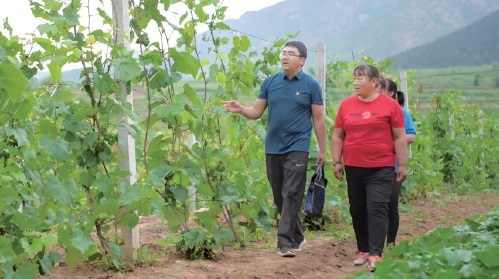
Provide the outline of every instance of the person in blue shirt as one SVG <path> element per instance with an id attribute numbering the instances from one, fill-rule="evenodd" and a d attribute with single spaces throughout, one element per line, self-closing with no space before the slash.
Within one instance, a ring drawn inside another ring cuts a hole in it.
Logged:
<path id="1" fill-rule="evenodd" d="M 395 242 L 399 226 L 399 218 L 398 205 L 400 193 L 402 186 L 402 182 L 398 182 L 395 178 L 393 181 L 392 193 L 390 198 L 389 209 L 388 221 L 387 242 L 387 246 L 395 245 Z M 407 141 L 408 145 L 413 143 L 416 138 L 416 132 L 413 120 L 408 110 L 404 108 L 405 100 L 404 92 L 398 91 L 396 83 L 392 79 L 387 79 L 387 85 L 385 93 L 398 101 L 403 110 L 405 122 L 405 129 Z M 395 167 L 395 174 L 397 170 L 397 164 Z"/>
<path id="2" fill-rule="evenodd" d="M 280 215 L 277 231 L 277 237 L 278 255 L 285 257 L 295 257 L 295 251 L 300 251 L 306 242 L 299 214 L 303 201 L 305 190 L 307 170 L 312 128 L 314 129 L 319 147 L 316 164 L 326 164 L 326 132 L 324 116 L 324 102 L 319 82 L 301 70 L 307 59 L 307 48 L 301 41 L 288 41 L 280 55 L 280 60 L 283 71 L 266 78 L 261 85 L 259 94 L 253 106 L 244 106 L 235 100 L 221 102 L 227 111 L 240 114 L 249 119 L 259 119 L 267 108 L 268 110 L 268 119 L 265 142 L 266 166 L 267 176 L 272 189 L 274 201 Z"/>

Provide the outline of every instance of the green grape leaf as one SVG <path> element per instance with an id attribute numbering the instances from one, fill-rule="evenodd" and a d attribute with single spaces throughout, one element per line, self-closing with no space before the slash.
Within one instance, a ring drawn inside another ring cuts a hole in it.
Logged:
<path id="1" fill-rule="evenodd" d="M 62 69 L 60 64 L 54 60 L 52 60 L 48 65 L 49 70 L 51 75 L 53 79 L 57 81 L 58 80 L 62 77 Z"/>
<path id="2" fill-rule="evenodd" d="M 18 279 L 33 278 L 37 278 L 38 272 L 38 268 L 36 264 L 32 263 L 25 262 L 18 266 L 12 278 L 13 279 Z"/>
<path id="3" fill-rule="evenodd" d="M 178 102 L 176 102 L 171 104 L 162 106 L 155 109 L 156 115 L 160 118 L 166 118 L 172 116 L 176 116 L 180 114 L 184 109 L 184 103 Z"/>
<path id="4" fill-rule="evenodd" d="M 221 228 L 214 228 L 212 232 L 213 236 L 216 242 L 224 246 L 228 245 L 230 242 L 234 240 L 234 235 L 232 231 L 228 228 L 227 227 L 223 227 Z"/>
<path id="5" fill-rule="evenodd" d="M 180 185 L 176 186 L 171 186 L 169 189 L 173 194 L 176 200 L 180 202 L 180 203 L 184 203 L 188 198 L 188 191 L 184 186 Z"/>
<path id="6" fill-rule="evenodd" d="M 498 249 L 496 244 L 496 246 L 492 246 L 483 251 L 478 251 L 473 253 L 477 260 L 481 262 L 486 267 L 490 269 L 498 269 L 499 267 L 499 261 L 496 259 L 499 259 L 499 249 Z"/>
<path id="7" fill-rule="evenodd" d="M 251 46 L 251 42 L 248 37 L 249 36 L 242 36 L 241 39 L 240 43 L 241 51 L 245 52 L 248 51 L 249 47 Z"/>
<path id="8" fill-rule="evenodd" d="M 39 264 L 44 273 L 47 274 L 51 275 L 51 272 L 53 268 L 54 264 L 48 255 L 43 255 L 43 257 L 39 262 Z"/>
<path id="9" fill-rule="evenodd" d="M 63 15 L 69 25 L 74 26 L 80 25 L 79 24 L 79 17 L 77 11 L 69 6 L 63 9 Z"/>
<path id="10" fill-rule="evenodd" d="M 50 135 L 54 137 L 58 135 L 59 131 L 58 127 L 51 121 L 51 120 L 43 118 L 45 119 L 40 119 L 39 124 L 39 128 L 41 132 L 42 130 L 44 134 L 46 134 Z"/>
<path id="11" fill-rule="evenodd" d="M 451 266 L 462 265 L 463 263 L 467 263 L 470 262 L 472 256 L 472 252 L 471 251 L 463 250 L 457 250 L 449 248 L 445 248 L 440 251 L 441 254 Z"/>
<path id="12" fill-rule="evenodd" d="M 97 91 L 104 93 L 111 93 L 118 92 L 120 91 L 120 87 L 118 85 L 115 81 L 108 73 L 105 73 L 101 75 L 103 76 L 97 75 L 95 75 L 93 79 L 94 81 L 94 86 Z"/>
<path id="13" fill-rule="evenodd" d="M 80 231 L 81 232 L 77 232 L 77 235 L 71 240 L 71 244 L 83 254 L 87 254 L 88 252 L 93 250 L 93 248 L 96 248 L 96 244 L 90 240 L 89 236 L 84 233 Z"/>
<path id="14" fill-rule="evenodd" d="M 3 88 L 11 100 L 15 101 L 19 100 L 24 93 L 28 85 L 28 81 L 24 75 L 21 70 L 10 64 L 0 64 L 0 92 Z"/>
<path id="15" fill-rule="evenodd" d="M 136 184 L 126 187 L 122 187 L 125 189 L 122 189 L 123 192 L 120 199 L 119 200 L 119 204 L 122 205 L 129 205 L 133 202 L 140 200 L 141 194 L 141 190 Z"/>
<path id="16" fill-rule="evenodd" d="M 122 226 L 127 226 L 125 227 L 133 228 L 137 225 L 139 221 L 139 217 L 135 214 L 129 213 L 127 213 L 122 216 L 121 217 L 119 224 Z"/>
<path id="17" fill-rule="evenodd" d="M 184 89 L 184 93 L 192 104 L 197 106 L 201 106 L 202 105 L 201 101 L 198 97 L 196 91 L 187 83 L 185 83 L 183 89 Z"/>
<path id="18" fill-rule="evenodd" d="M 182 217 L 184 213 L 182 209 L 179 209 L 179 213 L 178 214 L 172 209 L 167 207 L 167 209 L 165 213 L 165 217 L 168 223 L 168 225 L 173 232 L 177 232 L 185 221 Z"/>
<path id="19" fill-rule="evenodd" d="M 172 168 L 170 165 L 166 164 L 165 164 L 151 170 L 150 175 L 163 179 L 164 178 L 169 174 Z"/>
<path id="20" fill-rule="evenodd" d="M 73 198 L 77 197 L 77 190 L 76 185 L 73 180 L 69 179 L 63 184 L 58 177 L 54 175 L 49 175 L 46 184 L 48 193 L 53 196 L 56 200 L 62 204 L 69 204 Z"/>
<path id="21" fill-rule="evenodd" d="M 257 208 L 252 204 L 242 204 L 241 207 L 241 214 L 248 220 L 253 219 L 258 215 Z"/>
<path id="22" fill-rule="evenodd" d="M 200 67 L 200 62 L 191 54 L 187 52 L 179 52 L 175 49 L 174 48 L 170 48 L 169 50 L 174 62 L 173 68 L 180 73 L 189 74 L 193 77 L 197 77 L 196 76 Z"/>
<path id="23" fill-rule="evenodd" d="M 65 249 L 66 257 L 66 262 L 69 268 L 71 268 L 76 267 L 74 266 L 81 263 L 84 261 L 84 257 L 82 252 L 79 249 L 72 245 L 69 245 L 69 247 Z"/>
<path id="24" fill-rule="evenodd" d="M 159 90 L 168 86 L 170 77 L 166 71 L 162 69 L 161 69 L 155 73 L 151 78 L 149 82 L 150 89 Z"/>
<path id="25" fill-rule="evenodd" d="M 140 75 L 141 71 L 141 70 L 136 60 L 132 58 L 117 58 L 115 62 L 115 67 L 117 72 L 119 76 L 123 81 L 127 82 Z"/>
<path id="26" fill-rule="evenodd" d="M 18 147 L 19 146 L 23 146 L 29 143 L 28 139 L 28 135 L 25 129 L 23 128 L 15 128 L 7 127 L 5 130 L 7 135 L 10 136 L 14 136 L 17 142 Z"/>
<path id="27" fill-rule="evenodd" d="M 41 147 L 47 151 L 53 158 L 57 160 L 66 161 L 69 157 L 69 143 L 63 139 L 59 138 L 55 141 L 50 138 L 47 136 L 42 136 L 42 137 L 39 142 L 40 147 Z"/>
<path id="28" fill-rule="evenodd" d="M 119 245 L 115 243 L 111 243 L 110 246 L 112 261 L 113 265 L 117 268 L 119 269 L 121 264 L 121 260 L 123 256 L 122 249 L 123 248 Z"/>
<path id="29" fill-rule="evenodd" d="M 15 240 L 6 237 L 2 235 L 0 235 L 0 247 L 5 247 L 5 249 L 0 249 L 0 263 L 4 264 L 12 259 L 16 256 L 16 254 L 10 247 L 12 246 L 12 242 Z"/>
<path id="30" fill-rule="evenodd" d="M 41 241 L 38 239 L 29 239 L 25 237 L 24 237 L 20 239 L 21 245 L 26 253 L 32 258 L 39 252 L 43 249 L 43 245 Z"/>

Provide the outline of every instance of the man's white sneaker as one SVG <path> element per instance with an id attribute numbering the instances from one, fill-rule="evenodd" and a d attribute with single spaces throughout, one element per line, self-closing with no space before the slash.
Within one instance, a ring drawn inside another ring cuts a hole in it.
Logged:
<path id="1" fill-rule="evenodd" d="M 277 253 L 277 254 L 282 257 L 295 257 L 296 255 L 292 248 L 290 249 L 286 247 L 282 247 L 281 249 L 280 247 Z"/>
<path id="2" fill-rule="evenodd" d="M 304 240 L 296 247 L 291 249 L 295 252 L 300 251 L 301 251 L 306 244 L 307 243 L 306 239 L 302 239 Z"/>

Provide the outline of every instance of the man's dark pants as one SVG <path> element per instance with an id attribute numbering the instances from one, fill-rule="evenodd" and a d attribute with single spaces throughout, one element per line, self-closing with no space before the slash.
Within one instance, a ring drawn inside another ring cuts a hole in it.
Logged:
<path id="1" fill-rule="evenodd" d="M 304 237 L 301 221 L 299 215 L 303 201 L 305 189 L 307 174 L 308 152 L 296 151 L 283 154 L 266 154 L 266 160 L 267 176 L 272 188 L 274 200 L 280 216 L 277 235 L 279 248 L 293 248 L 303 241 Z"/>

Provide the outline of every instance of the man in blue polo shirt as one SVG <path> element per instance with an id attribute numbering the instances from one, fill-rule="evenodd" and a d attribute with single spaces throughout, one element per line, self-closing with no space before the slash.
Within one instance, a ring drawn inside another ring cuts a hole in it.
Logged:
<path id="1" fill-rule="evenodd" d="M 302 205 L 307 179 L 307 167 L 311 138 L 311 132 L 313 126 L 319 146 L 319 153 L 315 164 L 326 164 L 326 133 L 322 93 L 319 82 L 301 70 L 307 58 L 307 49 L 303 43 L 298 41 L 289 41 L 285 46 L 280 55 L 280 60 L 283 71 L 265 79 L 260 88 L 260 92 L 253 106 L 242 106 L 236 100 L 222 102 L 227 111 L 240 114 L 249 119 L 257 119 L 261 117 L 267 107 L 268 109 L 268 122 L 265 143 L 266 165 L 268 179 L 272 188 L 274 201 L 281 216 L 278 226 L 277 236 L 278 254 L 284 257 L 295 257 L 295 251 L 300 251 L 302 247 L 306 243 L 299 214 Z"/>

